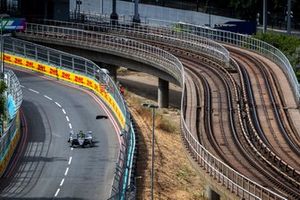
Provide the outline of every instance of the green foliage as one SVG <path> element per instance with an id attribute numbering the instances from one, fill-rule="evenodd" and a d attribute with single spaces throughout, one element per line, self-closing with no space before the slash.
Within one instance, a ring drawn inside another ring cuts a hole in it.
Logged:
<path id="1" fill-rule="evenodd" d="M 298 64 L 300 64 L 300 38 L 293 36 L 282 34 L 281 34 L 270 32 L 266 33 L 259 33 L 254 36 L 256 38 L 266 42 L 272 45 L 280 50 L 286 55 L 290 62 L 293 67 L 294 65 L 294 67 Z"/>
<path id="2" fill-rule="evenodd" d="M 261 5 L 257 2 L 261 2 L 257 0 L 230 0 L 229 5 L 229 7 L 232 7 L 236 14 L 236 17 L 248 20 L 255 20 L 256 16 L 257 13 Z"/>

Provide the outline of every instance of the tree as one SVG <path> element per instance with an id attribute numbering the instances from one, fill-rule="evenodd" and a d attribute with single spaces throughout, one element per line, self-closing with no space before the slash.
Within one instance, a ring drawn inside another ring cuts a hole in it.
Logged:
<path id="1" fill-rule="evenodd" d="M 230 0 L 229 5 L 231 7 L 235 10 L 236 16 L 236 17 L 247 20 L 255 20 L 256 18 L 257 13 L 261 6 L 260 4 L 262 4 L 261 1 L 257 0 Z"/>

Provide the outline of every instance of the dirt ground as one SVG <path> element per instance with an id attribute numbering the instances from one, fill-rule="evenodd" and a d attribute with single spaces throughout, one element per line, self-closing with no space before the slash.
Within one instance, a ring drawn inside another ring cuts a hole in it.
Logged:
<path id="1" fill-rule="evenodd" d="M 204 184 L 196 170 L 192 166 L 187 156 L 187 153 L 181 138 L 179 125 L 180 119 L 180 114 L 178 109 L 180 101 L 180 88 L 170 84 L 170 96 L 171 104 L 177 108 L 171 107 L 168 109 L 158 109 L 156 115 L 155 124 L 155 143 L 154 186 L 154 199 L 176 199 L 180 200 L 195 199 L 204 199 L 205 189 L 203 186 Z M 145 102 L 155 103 L 154 101 L 157 95 L 156 89 L 157 83 L 157 78 L 142 73 L 132 72 L 124 72 L 118 75 L 118 79 L 125 88 L 125 96 L 132 114 L 137 124 L 139 131 L 137 135 L 138 145 L 137 176 L 136 175 L 137 191 L 137 199 L 150 199 L 151 191 L 151 161 L 152 117 L 151 110 L 142 107 L 141 104 Z"/>

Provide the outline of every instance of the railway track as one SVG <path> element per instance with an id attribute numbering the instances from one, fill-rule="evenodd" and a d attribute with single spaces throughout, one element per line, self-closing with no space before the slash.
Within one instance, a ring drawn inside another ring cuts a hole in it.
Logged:
<path id="1" fill-rule="evenodd" d="M 262 94 L 261 90 L 256 90 L 259 95 L 255 95 L 256 99 L 259 98 L 263 99 L 262 102 L 268 102 L 268 104 L 260 104 L 262 107 L 262 109 L 258 109 L 260 118 L 255 119 L 256 127 L 261 124 L 265 125 L 263 133 L 267 139 L 271 143 L 264 143 L 272 153 L 273 151 L 275 155 L 279 155 L 280 159 L 283 159 L 279 163 L 273 162 L 275 164 L 287 175 L 291 178 L 295 180 L 295 186 L 299 187 L 299 158 L 297 146 L 292 141 L 289 136 L 283 124 L 282 125 L 281 117 L 277 109 L 278 105 L 275 101 L 271 87 L 266 76 L 266 73 L 261 65 L 259 69 L 264 71 L 252 71 L 253 76 L 251 80 L 258 80 L 258 74 L 264 75 L 263 80 L 268 84 L 265 84 L 265 89 L 267 93 Z M 248 92 L 251 91 L 254 86 L 259 87 L 263 87 L 264 83 L 256 84 L 251 84 L 250 81 L 248 85 L 253 87 L 248 89 Z M 255 106 L 256 108 L 255 102 L 253 104 L 252 112 L 256 112 Z M 249 72 L 249 70 L 258 70 L 253 68 L 249 66 L 247 68 Z M 245 61 L 242 63 L 246 63 Z"/>
<path id="2" fill-rule="evenodd" d="M 211 148 L 207 148 L 212 152 L 217 152 L 217 156 L 241 173 L 261 184 L 273 189 L 274 188 L 281 188 L 277 190 L 282 194 L 287 195 L 297 193 L 297 191 L 290 190 L 280 183 L 284 179 L 280 180 L 276 179 L 276 174 L 272 173 L 263 168 L 262 162 L 256 159 L 255 154 L 251 153 L 248 149 L 244 149 L 245 145 L 245 140 L 241 139 L 235 130 L 238 125 L 233 125 L 234 121 L 231 116 L 231 120 L 220 120 L 219 123 L 227 124 L 226 122 L 232 121 L 232 130 L 228 131 L 226 136 L 222 135 L 224 131 L 214 129 L 214 131 L 206 128 L 205 133 L 207 135 L 208 141 L 207 143 L 211 145 Z M 203 68 L 207 71 L 214 71 L 214 80 L 219 79 L 223 80 L 221 85 L 227 85 L 227 87 L 223 87 L 222 90 L 226 91 L 228 100 L 231 96 L 235 96 L 230 93 L 230 89 L 228 86 L 230 81 L 226 80 L 226 76 L 215 69 L 211 69 L 209 66 L 199 67 L 199 62 L 197 67 L 192 66 L 191 61 L 181 59 L 187 70 L 190 74 L 189 70 L 194 72 L 193 79 L 195 83 L 200 82 L 196 79 L 201 79 L 201 84 L 205 85 L 206 91 L 212 91 L 208 88 L 213 84 L 208 84 L 208 81 L 205 81 L 205 77 L 201 71 Z M 208 111 L 204 120 L 204 127 L 212 126 L 209 119 L 210 118 L 209 114 L 211 111 Z M 211 138 L 220 137 L 221 134 L 221 138 L 227 138 L 224 140 L 231 140 L 231 143 L 229 144 L 223 141 L 216 142 L 216 140 Z M 212 96 L 206 93 L 204 96 L 207 96 L 206 102 L 208 104 L 212 101 L 207 98 Z M 230 108 L 225 110 L 229 111 L 227 114 L 234 110 L 231 105 Z M 214 111 L 218 113 L 222 113 L 222 109 L 217 110 Z M 210 106 L 206 104 L 205 109 L 209 110 Z M 218 99 L 221 97 L 216 95 L 214 98 Z M 213 121 L 214 125 L 217 123 Z M 201 67 L 201 70 L 197 69 Z M 229 100 L 230 103 L 233 100 Z M 220 82 L 218 85 L 220 86 Z"/>

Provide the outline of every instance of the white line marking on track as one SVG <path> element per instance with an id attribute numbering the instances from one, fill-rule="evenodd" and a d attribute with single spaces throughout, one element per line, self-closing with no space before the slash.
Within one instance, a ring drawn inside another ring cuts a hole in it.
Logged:
<path id="1" fill-rule="evenodd" d="M 62 107 L 59 103 L 55 102 L 56 105 L 61 108 Z"/>
<path id="2" fill-rule="evenodd" d="M 60 186 L 62 186 L 64 182 L 65 179 L 63 178 L 61 181 Z"/>
<path id="3" fill-rule="evenodd" d="M 46 95 L 44 95 L 44 97 L 51 101 L 53 100 L 53 99 Z"/>
<path id="4" fill-rule="evenodd" d="M 60 190 L 60 188 L 58 188 L 54 196 L 56 197 L 58 194 Z"/>
<path id="5" fill-rule="evenodd" d="M 75 148 L 71 147 L 71 151 L 72 150 Z"/>
<path id="6" fill-rule="evenodd" d="M 66 112 L 63 108 L 62 111 L 65 115 L 66 113 Z"/>
<path id="7" fill-rule="evenodd" d="M 70 129 L 72 129 L 72 126 L 70 122 L 69 125 Z"/>
<path id="8" fill-rule="evenodd" d="M 69 169 L 69 167 L 67 167 L 64 175 L 67 176 Z"/>
<path id="9" fill-rule="evenodd" d="M 69 157 L 69 160 L 68 165 L 70 165 L 72 161 L 72 157 Z"/>
<path id="10" fill-rule="evenodd" d="M 70 121 L 68 116 L 66 116 L 66 120 L 69 122 Z"/>
<path id="11" fill-rule="evenodd" d="M 31 91 L 35 93 L 39 94 L 39 92 L 30 88 L 29 87 L 29 91 Z"/>

